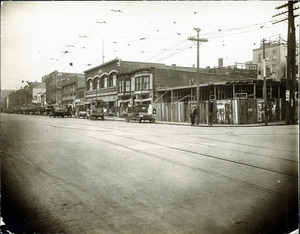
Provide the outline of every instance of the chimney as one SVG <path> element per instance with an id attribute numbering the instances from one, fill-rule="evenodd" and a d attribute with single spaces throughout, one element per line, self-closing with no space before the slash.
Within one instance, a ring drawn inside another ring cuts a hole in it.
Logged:
<path id="1" fill-rule="evenodd" d="M 218 61 L 218 67 L 223 67 L 223 58 L 219 58 Z"/>

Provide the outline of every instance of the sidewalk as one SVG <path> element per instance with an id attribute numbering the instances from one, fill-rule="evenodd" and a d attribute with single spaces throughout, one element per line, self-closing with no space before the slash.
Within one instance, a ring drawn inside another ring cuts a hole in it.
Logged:
<path id="1" fill-rule="evenodd" d="M 230 124 L 215 124 L 211 125 L 205 124 L 200 124 L 193 127 L 256 127 L 265 126 L 265 123 L 258 123 L 256 124 L 242 124 L 238 125 Z M 191 126 L 191 124 L 187 122 L 177 122 L 159 121 L 155 121 L 156 124 L 164 124 L 182 126 Z M 125 118 L 106 116 L 105 115 L 105 120 L 116 121 L 121 121 L 125 122 Z M 277 122 L 269 122 L 268 125 L 269 126 L 286 125 L 285 121 L 281 121 Z"/>

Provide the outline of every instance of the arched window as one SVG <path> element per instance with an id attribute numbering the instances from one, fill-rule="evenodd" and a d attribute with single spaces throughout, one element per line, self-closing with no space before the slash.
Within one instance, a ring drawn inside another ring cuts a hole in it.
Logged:
<path id="1" fill-rule="evenodd" d="M 99 90 L 100 88 L 100 78 L 98 77 L 96 77 L 94 81 L 94 89 Z"/>
<path id="2" fill-rule="evenodd" d="M 100 78 L 96 80 L 96 87 L 98 91 L 100 88 Z"/>
<path id="3" fill-rule="evenodd" d="M 110 76 L 110 86 L 116 86 L 117 84 L 117 77 L 116 73 L 112 73 Z"/>
<path id="4" fill-rule="evenodd" d="M 102 87 L 104 88 L 108 87 L 108 77 L 107 76 L 103 76 L 102 79 Z"/>
<path id="5" fill-rule="evenodd" d="M 89 89 L 90 91 L 93 90 L 93 81 L 91 79 L 89 82 Z"/>

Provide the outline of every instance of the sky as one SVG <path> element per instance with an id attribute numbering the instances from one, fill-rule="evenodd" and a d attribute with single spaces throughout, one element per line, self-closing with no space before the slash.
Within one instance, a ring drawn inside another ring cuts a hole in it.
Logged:
<path id="1" fill-rule="evenodd" d="M 201 28 L 200 37 L 209 40 L 200 44 L 200 67 L 213 67 L 218 65 L 218 58 L 223 58 L 224 66 L 232 65 L 236 62 L 244 63 L 252 60 L 253 49 L 258 48 L 263 38 L 274 40 L 280 35 L 283 39 L 287 39 L 287 21 L 275 24 L 271 24 L 275 21 L 287 18 L 287 13 L 276 17 L 272 16 L 286 10 L 285 8 L 276 11 L 275 7 L 285 4 L 287 1 L 90 1 L 8 1 L 1 3 L 1 89 L 19 89 L 26 85 L 26 81 L 33 82 L 41 82 L 42 77 L 56 70 L 63 72 L 77 72 L 82 73 L 86 70 L 116 58 L 127 61 L 154 62 L 187 67 L 197 66 L 197 47 L 194 41 L 188 40 L 189 37 L 196 37 L 197 33 L 194 28 Z M 299 21 L 297 17 L 295 27 Z M 296 35 L 300 34 L 297 29 Z"/>

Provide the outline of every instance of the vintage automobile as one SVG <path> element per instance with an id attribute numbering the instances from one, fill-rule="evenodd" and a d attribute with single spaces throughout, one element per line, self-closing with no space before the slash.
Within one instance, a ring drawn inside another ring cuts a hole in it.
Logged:
<path id="1" fill-rule="evenodd" d="M 140 123 L 145 120 L 150 121 L 148 122 L 154 123 L 155 121 L 155 116 L 151 110 L 151 106 L 150 106 L 147 104 L 139 104 L 132 107 L 128 107 L 127 112 L 127 114 L 125 118 L 126 122 L 129 122 L 130 120 L 134 120 Z"/>
<path id="2" fill-rule="evenodd" d="M 53 110 L 54 105 L 48 105 L 45 107 L 44 114 L 47 115 L 52 116 L 53 114 L 52 110 Z"/>
<path id="3" fill-rule="evenodd" d="M 72 106 L 70 105 L 64 105 L 63 108 L 64 108 L 68 111 L 65 112 L 65 116 L 70 117 L 72 117 Z"/>
<path id="4" fill-rule="evenodd" d="M 77 105 L 76 103 L 75 110 L 75 118 L 81 118 L 79 117 L 87 118 L 87 105 L 90 103 L 78 103 Z"/>
<path id="5" fill-rule="evenodd" d="M 51 112 L 54 118 L 57 116 L 59 116 L 63 117 L 67 115 L 68 113 L 68 109 L 66 107 L 58 105 L 54 105 L 56 106 L 53 106 Z M 50 115 L 51 117 L 51 114 Z"/>
<path id="6" fill-rule="evenodd" d="M 106 106 L 105 102 L 104 102 L 100 100 L 95 100 L 91 102 L 87 109 L 87 117 L 91 120 L 101 118 L 103 120 L 104 120 L 105 110 L 105 106 Z"/>
<path id="7" fill-rule="evenodd" d="M 36 110 L 35 111 L 35 106 L 31 105 L 26 105 L 23 113 L 28 115 L 35 114 Z"/>

